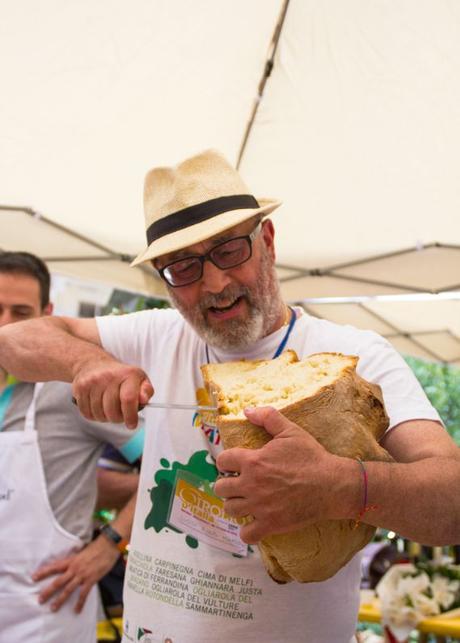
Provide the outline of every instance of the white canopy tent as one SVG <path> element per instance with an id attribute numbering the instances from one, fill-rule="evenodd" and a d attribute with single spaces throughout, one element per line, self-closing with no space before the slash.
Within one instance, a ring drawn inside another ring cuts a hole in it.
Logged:
<path id="1" fill-rule="evenodd" d="M 0 225 L 1 235 L 0 250 L 26 250 L 44 258 L 51 272 L 77 278 L 86 281 L 95 280 L 136 293 L 150 294 L 166 298 L 166 289 L 152 267 L 146 264 L 135 268 L 129 267 L 133 257 L 115 251 L 59 224 L 29 208 L 13 208 L 9 206 L 0 206 Z"/>
<path id="2" fill-rule="evenodd" d="M 49 0 L 8 3 L 0 1 L 2 16 L 0 62 L 3 96 L 0 125 L 0 249 L 26 249 L 45 257 L 53 270 L 109 282 L 126 289 L 164 295 L 163 288 L 149 268 L 129 269 L 129 259 L 143 247 L 142 182 L 147 169 L 155 165 L 172 164 L 202 149 L 215 146 L 237 164 L 255 195 L 280 197 L 285 203 L 273 216 L 277 226 L 278 267 L 286 298 L 324 317 L 378 330 L 403 351 L 460 364 L 460 114 L 460 3 L 456 0 L 231 0 L 151 0 L 82 2 Z M 430 301 L 367 301 L 368 296 L 452 292 L 449 299 Z M 324 297 L 359 298 L 359 303 L 318 303 Z"/>

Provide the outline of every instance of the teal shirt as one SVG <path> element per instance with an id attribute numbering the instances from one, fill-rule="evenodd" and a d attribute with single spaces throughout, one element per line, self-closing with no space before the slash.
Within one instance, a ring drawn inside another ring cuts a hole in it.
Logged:
<path id="1" fill-rule="evenodd" d="M 8 407 L 11 401 L 15 385 L 19 381 L 13 376 L 8 374 L 5 388 L 0 394 L 0 432 L 3 427 L 3 421 Z"/>

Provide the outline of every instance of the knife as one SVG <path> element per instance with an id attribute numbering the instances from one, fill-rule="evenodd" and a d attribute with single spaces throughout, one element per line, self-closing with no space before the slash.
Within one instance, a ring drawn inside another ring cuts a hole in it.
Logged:
<path id="1" fill-rule="evenodd" d="M 202 411 L 208 411 L 215 412 L 218 410 L 217 407 L 211 406 L 206 406 L 190 404 L 171 403 L 165 402 L 149 402 L 144 405 L 139 405 L 139 411 L 146 407 L 159 408 L 163 408 L 180 409 Z M 73 404 L 77 405 L 76 398 L 72 397 Z"/>

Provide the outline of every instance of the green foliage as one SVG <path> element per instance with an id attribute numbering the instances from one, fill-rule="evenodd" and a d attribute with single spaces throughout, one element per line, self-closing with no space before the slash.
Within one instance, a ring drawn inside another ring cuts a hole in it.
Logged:
<path id="1" fill-rule="evenodd" d="M 103 314 L 113 314 L 118 315 L 147 309 L 158 308 L 170 308 L 170 303 L 166 300 L 153 298 L 121 290 L 115 289 L 112 293 L 110 298 L 103 310 Z"/>
<path id="2" fill-rule="evenodd" d="M 171 308 L 170 303 L 166 300 L 159 299 L 140 296 L 135 306 L 134 310 L 137 311 L 156 308 Z"/>
<path id="3" fill-rule="evenodd" d="M 416 564 L 416 568 L 421 571 L 425 572 L 429 577 L 431 581 L 435 575 L 443 576 L 449 580 L 456 581 L 460 581 L 460 565 L 438 565 L 430 561 L 422 561 L 417 563 Z"/>
<path id="4" fill-rule="evenodd" d="M 406 361 L 412 369 L 434 407 L 436 408 L 445 424 L 447 429 L 455 441 L 460 447 L 460 369 L 441 363 L 428 362 L 424 360 L 406 356 Z"/>

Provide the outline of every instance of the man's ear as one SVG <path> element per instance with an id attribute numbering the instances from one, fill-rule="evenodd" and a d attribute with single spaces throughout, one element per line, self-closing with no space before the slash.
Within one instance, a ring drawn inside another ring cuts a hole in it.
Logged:
<path id="1" fill-rule="evenodd" d="M 266 219 L 263 223 L 262 233 L 265 244 L 270 253 L 273 260 L 275 260 L 275 249 L 274 244 L 275 230 L 271 219 Z"/>
<path id="2" fill-rule="evenodd" d="M 43 311 L 43 316 L 52 315 L 54 305 L 53 307 L 53 305 L 50 301 L 44 308 Z"/>

